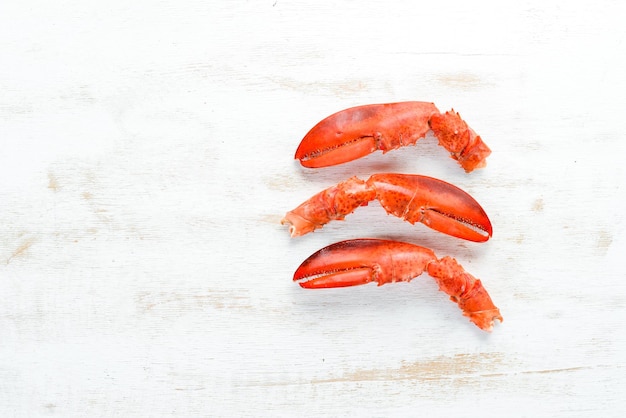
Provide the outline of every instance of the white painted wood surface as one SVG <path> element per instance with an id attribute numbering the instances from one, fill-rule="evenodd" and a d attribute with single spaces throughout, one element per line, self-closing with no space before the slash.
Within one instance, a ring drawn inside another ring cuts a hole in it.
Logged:
<path id="1" fill-rule="evenodd" d="M 625 175 L 626 7 L 619 1 L 546 2 L 284 1 L 21 1 L 0 4 L 0 417 L 198 416 L 552 416 L 622 416 L 626 413 L 625 252 Z M 413 147 L 318 171 L 304 170 L 291 158 L 302 136 L 324 116 L 352 105 L 405 100 L 432 100 L 443 110 L 454 106 L 494 151 L 486 168 L 467 176 L 430 137 Z M 465 243 L 391 218 L 376 203 L 313 234 L 292 241 L 279 221 L 283 214 L 314 193 L 349 176 L 385 171 L 422 173 L 447 180 L 469 191 L 486 209 L 494 224 L 494 238 L 486 244 Z M 307 292 L 291 282 L 292 271 L 312 252 L 332 242 L 357 237 L 389 237 L 432 247 L 440 256 L 452 255 L 483 282 L 506 319 L 489 335 L 470 324 L 426 275 L 412 283 Z"/>

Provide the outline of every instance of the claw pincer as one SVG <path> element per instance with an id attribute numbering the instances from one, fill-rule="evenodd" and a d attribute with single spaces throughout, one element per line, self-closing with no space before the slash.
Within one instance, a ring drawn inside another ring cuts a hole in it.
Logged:
<path id="1" fill-rule="evenodd" d="M 425 176 L 405 174 L 384 173 L 372 175 L 367 181 L 354 177 L 326 189 L 312 197 L 293 210 L 288 212 L 280 223 L 290 224 L 290 233 L 292 237 L 300 236 L 319 228 L 332 220 L 342 220 L 360 206 L 366 205 L 373 200 L 377 200 L 388 213 L 412 223 L 420 222 L 431 228 L 449 235 L 475 242 L 485 242 L 492 236 L 492 226 L 486 213 L 476 200 L 459 188 L 441 180 Z"/>
<path id="2" fill-rule="evenodd" d="M 432 250 L 409 243 L 377 239 L 356 239 L 339 242 L 328 246 L 318 251 L 305 260 L 295 272 L 293 280 L 298 282 L 302 288 L 327 288 L 352 286 L 375 282 L 379 285 L 403 281 L 407 282 L 427 271 L 437 282 L 440 290 L 449 295 L 451 300 L 457 303 L 467 317 L 482 330 L 491 331 L 495 320 L 504 320 L 480 280 L 467 273 L 452 257 L 437 258 Z"/>
<path id="3" fill-rule="evenodd" d="M 486 159 L 491 152 L 487 145 L 482 140 L 461 118 L 459 114 L 453 110 L 442 114 L 433 103 L 412 101 L 395 103 L 358 106 L 343 110 L 327 117 L 314 126 L 303 138 L 295 154 L 295 158 L 305 167 L 316 168 L 335 165 L 358 159 L 380 149 L 384 153 L 404 146 L 413 145 L 432 130 L 440 145 L 447 149 L 453 159 L 457 160 L 467 172 L 486 166 Z"/>

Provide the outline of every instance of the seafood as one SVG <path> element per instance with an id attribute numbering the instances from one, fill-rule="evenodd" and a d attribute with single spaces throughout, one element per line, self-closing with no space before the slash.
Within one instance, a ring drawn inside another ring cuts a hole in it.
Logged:
<path id="1" fill-rule="evenodd" d="M 321 249 L 305 260 L 295 272 L 293 280 L 299 282 L 301 287 L 310 289 L 354 286 L 376 281 L 379 286 L 388 283 L 409 281 L 426 271 L 437 281 L 440 290 L 450 296 L 450 300 L 458 304 L 465 316 L 469 317 L 470 321 L 483 330 L 491 332 L 495 320 L 503 321 L 500 311 L 494 304 L 480 280 L 468 273 L 452 258 L 448 256 L 438 259 L 432 250 L 405 242 L 377 239 L 355 239 L 336 243 Z"/>
<path id="2" fill-rule="evenodd" d="M 462 120 L 459 114 L 453 110 L 442 114 L 433 103 L 413 101 L 384 104 L 373 104 L 354 107 L 343 110 L 325 118 L 312 128 L 302 140 L 294 156 L 304 167 L 315 168 L 336 165 L 363 157 L 379 149 L 384 153 L 403 146 L 414 145 L 431 130 L 441 145 L 450 152 L 451 157 L 459 162 L 466 172 L 486 166 L 486 158 L 490 155 L 491 151 L 478 135 Z"/>
<path id="3" fill-rule="evenodd" d="M 387 212 L 411 223 L 420 222 L 433 229 L 452 236 L 475 242 L 486 242 L 492 235 L 492 225 L 486 213 L 474 198 L 456 186 L 434 178 L 419 175 L 391 173 L 372 174 L 366 181 L 353 177 L 318 193 L 285 215 L 281 223 L 290 225 L 289 232 L 293 238 L 316 230 L 332 220 L 342 220 L 360 206 L 364 206 L 376 199 Z"/>

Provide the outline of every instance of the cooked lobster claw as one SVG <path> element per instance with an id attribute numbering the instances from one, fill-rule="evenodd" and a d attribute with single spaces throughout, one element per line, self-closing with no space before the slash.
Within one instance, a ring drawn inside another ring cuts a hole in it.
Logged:
<path id="1" fill-rule="evenodd" d="M 454 110 L 441 114 L 433 103 L 412 101 L 386 104 L 376 104 L 353 107 L 336 113 L 322 120 L 307 133 L 296 150 L 295 157 L 306 167 L 315 168 L 335 165 L 358 159 L 380 149 L 385 152 L 404 146 L 413 145 L 431 129 L 441 145 L 449 151 L 452 158 L 458 160 L 467 173 L 486 165 L 486 159 L 491 152 L 487 145 L 482 140 L 461 118 Z"/>
<path id="2" fill-rule="evenodd" d="M 373 200 L 378 200 L 386 212 L 412 223 L 420 222 L 431 228 L 449 235 L 475 242 L 485 242 L 492 236 L 492 226 L 487 215 L 481 206 L 468 194 L 457 187 L 438 179 L 418 175 L 386 173 L 373 175 L 366 181 L 354 177 L 322 191 L 286 214 L 281 223 L 291 225 L 289 230 L 292 237 L 300 236 L 319 228 L 332 220 L 342 220 L 360 206 L 366 205 Z"/>
<path id="3" fill-rule="evenodd" d="M 437 281 L 440 290 L 449 295 L 451 300 L 457 303 L 467 317 L 482 330 L 491 331 L 495 320 L 503 320 L 498 308 L 495 306 L 480 280 L 468 273 L 451 257 L 437 258 L 432 250 L 409 243 L 377 239 L 355 239 L 336 243 L 321 249 L 305 260 L 295 272 L 293 280 L 298 282 L 302 288 L 326 288 L 351 286 L 377 282 L 379 286 L 388 283 L 411 280 L 426 271 Z"/>

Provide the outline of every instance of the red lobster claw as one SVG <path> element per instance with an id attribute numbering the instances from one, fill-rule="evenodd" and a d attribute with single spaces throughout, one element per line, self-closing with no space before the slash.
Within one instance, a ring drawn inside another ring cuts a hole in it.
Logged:
<path id="1" fill-rule="evenodd" d="M 438 179 L 419 175 L 386 173 L 373 175 L 366 181 L 354 177 L 322 191 L 286 214 L 281 223 L 291 225 L 289 230 L 292 237 L 300 236 L 319 228 L 332 220 L 342 220 L 360 206 L 366 205 L 373 200 L 378 200 L 386 212 L 412 223 L 420 222 L 431 228 L 449 235 L 475 242 L 485 242 L 492 236 L 492 226 L 487 215 L 481 206 L 468 194 L 457 187 Z"/>
<path id="2" fill-rule="evenodd" d="M 326 118 L 313 127 L 302 140 L 295 154 L 295 158 L 305 167 L 314 168 L 336 165 L 360 158 L 378 150 L 385 152 L 404 146 L 413 145 L 431 129 L 439 141 L 439 144 L 449 151 L 453 159 L 458 160 L 467 173 L 486 165 L 486 159 L 491 152 L 487 145 L 482 140 L 461 118 L 454 110 L 441 114 L 433 103 L 412 101 L 396 103 L 364 105 L 343 110 Z"/>
<path id="3" fill-rule="evenodd" d="M 499 309 L 495 306 L 480 280 L 468 273 L 451 257 L 437 258 L 432 250 L 408 243 L 376 239 L 357 239 L 339 242 L 328 246 L 318 251 L 305 260 L 295 272 L 293 280 L 298 282 L 302 288 L 324 288 L 352 286 L 375 282 L 379 285 L 402 281 L 408 282 L 425 271 L 437 281 L 440 290 L 449 295 L 451 300 L 457 303 L 467 317 L 482 330 L 491 331 L 495 320 L 503 321 Z"/>

